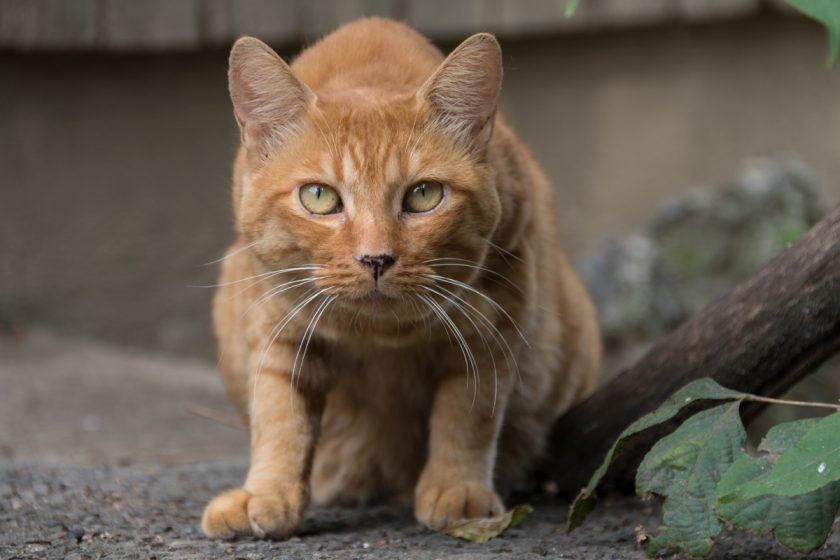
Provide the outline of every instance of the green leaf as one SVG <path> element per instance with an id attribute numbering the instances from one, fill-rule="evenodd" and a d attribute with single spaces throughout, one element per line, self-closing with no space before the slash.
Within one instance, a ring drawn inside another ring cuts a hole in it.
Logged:
<path id="1" fill-rule="evenodd" d="M 798 441 L 795 445 L 782 452 L 772 466 L 768 474 L 734 489 L 728 493 L 719 495 L 720 504 L 737 501 L 743 501 L 767 495 L 792 496 L 810 493 L 840 479 L 840 416 L 839 412 L 825 417 L 816 422 Z"/>
<path id="2" fill-rule="evenodd" d="M 669 552 L 685 552 L 694 556 L 706 556 L 711 552 L 714 537 L 720 533 L 722 526 L 713 509 L 717 483 L 739 454 L 746 441 L 746 434 L 739 415 L 740 401 L 717 406 L 692 416 L 671 434 L 658 441 L 642 461 L 637 472 L 636 489 L 640 495 L 654 493 L 666 497 L 663 506 L 663 523 L 657 535 L 648 540 L 647 552 L 651 555 Z"/>
<path id="3" fill-rule="evenodd" d="M 829 47 L 826 65 L 830 67 L 836 60 L 840 51 L 840 3 L 836 0 L 786 0 L 790 4 L 805 14 L 821 23 L 826 28 L 829 38 Z"/>
<path id="4" fill-rule="evenodd" d="M 772 531 L 779 542 L 785 546 L 798 552 L 809 552 L 818 548 L 824 543 L 833 525 L 834 519 L 840 505 L 840 482 L 835 482 L 807 494 L 796 496 L 765 496 L 752 499 L 716 504 L 715 509 L 719 516 L 728 523 L 754 531 L 765 532 Z M 817 419 L 806 419 L 774 426 L 759 446 L 760 450 L 767 451 L 770 455 L 754 458 L 743 453 L 725 473 L 718 485 L 716 493 L 719 497 L 730 493 L 745 483 L 768 475 L 772 465 L 779 455 L 797 443 L 803 435 L 817 423 Z"/>
<path id="5" fill-rule="evenodd" d="M 520 525 L 527 515 L 533 512 L 533 508 L 526 503 L 515 507 L 498 516 L 491 518 L 462 519 L 451 522 L 441 530 L 448 535 L 479 543 L 486 542 L 500 535 L 508 529 Z"/>
<path id="6" fill-rule="evenodd" d="M 567 0 L 566 4 L 565 13 L 565 17 L 568 18 L 572 17 L 579 3 L 579 0 Z"/>
<path id="7" fill-rule="evenodd" d="M 601 465 L 596 469 L 587 485 L 578 495 L 570 508 L 567 524 L 567 530 L 571 531 L 582 523 L 587 514 L 591 511 L 597 498 L 595 491 L 598 485 L 616 456 L 631 438 L 642 431 L 667 421 L 674 417 L 684 407 L 699 400 L 714 400 L 737 399 L 741 394 L 721 386 L 711 378 L 700 378 L 688 384 L 673 394 L 655 410 L 638 419 L 622 432 L 607 454 Z"/>

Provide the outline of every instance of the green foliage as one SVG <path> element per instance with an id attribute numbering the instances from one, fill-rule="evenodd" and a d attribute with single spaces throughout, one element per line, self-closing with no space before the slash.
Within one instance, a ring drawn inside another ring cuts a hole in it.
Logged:
<path id="1" fill-rule="evenodd" d="M 829 41 L 828 53 L 826 63 L 828 67 L 832 66 L 840 53 L 840 1 L 836 0 L 785 0 L 792 6 L 817 21 L 825 27 L 828 33 Z M 580 0 L 567 0 L 565 12 L 565 17 L 572 17 L 579 4 Z"/>
<path id="2" fill-rule="evenodd" d="M 829 38 L 829 47 L 826 65 L 830 67 L 836 60 L 840 51 L 840 3 L 836 0 L 787 0 L 787 2 L 805 14 L 821 23 L 827 30 Z"/>
<path id="3" fill-rule="evenodd" d="M 767 495 L 790 496 L 805 494 L 821 488 L 840 479 L 840 413 L 835 413 L 822 419 L 803 434 L 796 444 L 780 454 L 767 475 L 752 481 L 721 497 L 721 504 L 737 500 L 746 500 Z"/>
<path id="4" fill-rule="evenodd" d="M 656 494 L 664 497 L 663 521 L 658 533 L 647 540 L 647 551 L 649 555 L 677 552 L 706 557 L 711 552 L 715 538 L 727 524 L 758 532 L 771 532 L 782 545 L 799 552 L 807 552 L 823 546 L 840 506 L 840 411 L 826 417 L 785 423 L 771 429 L 759 446 L 760 456 L 751 456 L 745 450 L 746 436 L 739 412 L 741 400 L 783 402 L 729 390 L 708 379 L 700 379 L 679 390 L 654 411 L 637 420 L 620 436 L 600 467 L 570 508 L 569 530 L 579 525 L 595 502 L 595 489 L 620 448 L 635 434 L 675 416 L 685 404 L 703 399 L 732 401 L 700 412 L 688 418 L 675 431 L 659 440 L 646 455 L 637 471 L 636 488 L 639 495 Z"/>
<path id="5" fill-rule="evenodd" d="M 717 502 L 715 510 L 720 518 L 733 525 L 759 532 L 773 532 L 777 540 L 786 547 L 799 552 L 807 552 L 822 546 L 833 525 L 835 515 L 840 507 L 840 482 L 833 482 L 809 493 L 795 496 L 780 496 L 768 495 L 752 499 L 734 500 L 727 503 Z M 759 446 L 759 450 L 767 452 L 767 456 L 753 457 L 742 453 L 721 479 L 717 488 L 718 497 L 730 494 L 746 483 L 766 477 L 778 457 L 799 441 L 801 437 L 818 422 L 815 418 L 781 424 L 772 428 Z"/>
<path id="6" fill-rule="evenodd" d="M 663 524 L 656 536 L 648 540 L 647 549 L 649 554 L 683 551 L 695 556 L 706 556 L 711 550 L 714 536 L 720 533 L 722 524 L 713 511 L 717 483 L 745 444 L 746 434 L 739 417 L 740 400 L 715 407 L 692 416 L 671 434 L 658 441 L 643 460 L 637 471 L 636 488 L 640 495 L 653 493 L 666 497 L 662 508 Z"/>
<path id="7" fill-rule="evenodd" d="M 798 239 L 807 230 L 807 226 L 804 224 L 791 221 L 792 222 L 787 224 L 780 230 L 780 244 L 782 248 L 787 247 Z"/>
<path id="8" fill-rule="evenodd" d="M 654 411 L 638 419 L 625 429 L 608 452 L 603 462 L 593 474 L 587 486 L 582 490 L 573 503 L 568 518 L 568 530 L 570 531 L 579 526 L 596 501 L 596 489 L 601 480 L 606 473 L 609 466 L 630 438 L 643 431 L 672 419 L 684 407 L 696 401 L 705 399 L 712 400 L 735 399 L 740 393 L 722 387 L 710 378 L 701 378 L 690 383 L 672 395 L 659 407 Z"/>

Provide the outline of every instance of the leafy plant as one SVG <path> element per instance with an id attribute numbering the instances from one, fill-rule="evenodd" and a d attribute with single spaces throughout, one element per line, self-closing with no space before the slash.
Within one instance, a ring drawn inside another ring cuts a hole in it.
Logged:
<path id="1" fill-rule="evenodd" d="M 837 59 L 840 49 L 840 1 L 836 0 L 785 0 L 792 6 L 801 12 L 822 24 L 828 32 L 829 44 L 826 65 L 830 68 Z M 567 0 L 565 11 L 565 17 L 572 17 L 581 0 Z"/>
<path id="2" fill-rule="evenodd" d="M 756 401 L 840 409 L 840 405 L 779 400 L 734 391 L 721 386 L 708 377 L 687 384 L 663 403 L 659 408 L 636 421 L 622 433 L 598 469 L 573 503 L 569 512 L 568 529 L 572 530 L 580 524 L 594 505 L 597 487 L 610 465 L 627 441 L 640 432 L 669 420 L 687 405 L 702 400 L 729 401 L 692 415 L 674 431 L 657 442 L 641 462 L 636 475 L 636 491 L 643 496 L 654 494 L 664 497 L 661 526 L 658 534 L 647 539 L 646 548 L 649 556 L 677 551 L 704 557 L 711 552 L 715 538 L 727 524 L 759 532 L 771 532 L 782 545 L 799 552 L 807 552 L 823 546 L 840 506 L 840 411 L 820 419 L 802 420 L 780 424 L 771 429 L 758 447 L 761 455 L 753 456 L 746 452 L 746 435 L 739 413 L 741 401 Z"/>
<path id="3" fill-rule="evenodd" d="M 824 26 L 828 33 L 829 45 L 826 65 L 830 67 L 836 60 L 840 51 L 840 3 L 836 0 L 787 0 L 787 2 L 808 16 L 816 20 Z"/>

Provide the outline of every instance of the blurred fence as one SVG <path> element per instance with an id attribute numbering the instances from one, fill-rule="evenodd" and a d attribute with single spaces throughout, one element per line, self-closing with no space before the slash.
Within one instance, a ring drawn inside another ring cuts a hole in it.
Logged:
<path id="1" fill-rule="evenodd" d="M 238 141 L 226 88 L 227 47 L 235 36 L 250 32 L 272 43 L 287 57 L 334 27 L 359 15 L 384 15 L 406 20 L 442 43 L 444 50 L 473 31 L 494 31 L 501 36 L 506 70 L 500 107 L 557 186 L 563 244 L 574 257 L 583 256 L 610 235 L 630 231 L 650 217 L 661 199 L 695 185 L 716 185 L 737 173 L 746 159 L 797 157 L 813 171 L 815 188 L 828 204 L 840 202 L 840 69 L 825 70 L 825 31 L 813 21 L 778 13 L 780 3 L 755 0 L 582 0 L 573 18 L 564 18 L 566 0 L 294 0 L 0 0 L 0 285 L 0 325 L 44 325 L 53 329 L 142 347 L 212 357 L 209 311 L 212 290 L 189 287 L 213 283 L 217 268 L 201 265 L 219 257 L 232 236 L 229 196 L 230 163 Z"/>
<path id="2" fill-rule="evenodd" d="M 311 41 L 346 21 L 362 16 L 377 15 L 403 20 L 436 40 L 452 40 L 477 30 L 492 31 L 509 38 L 539 34 L 680 22 L 694 22 L 743 17 L 769 10 L 786 10 L 783 0 L 583 0 L 572 17 L 566 17 L 567 0 L 144 0 L 0 0 L 0 47 L 53 50 L 143 50 L 192 49 L 225 45 L 241 34 L 253 34 L 275 44 L 291 44 Z"/>

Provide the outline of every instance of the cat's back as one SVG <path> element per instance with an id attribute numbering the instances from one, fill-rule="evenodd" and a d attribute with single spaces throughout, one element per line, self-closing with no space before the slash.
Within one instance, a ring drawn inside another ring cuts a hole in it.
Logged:
<path id="1" fill-rule="evenodd" d="M 372 88 L 396 94 L 414 92 L 430 76 L 443 59 L 442 53 L 427 39 L 405 24 L 382 18 L 364 18 L 344 25 L 305 50 L 292 64 L 293 71 L 315 92 L 322 95 L 360 88 Z"/>

